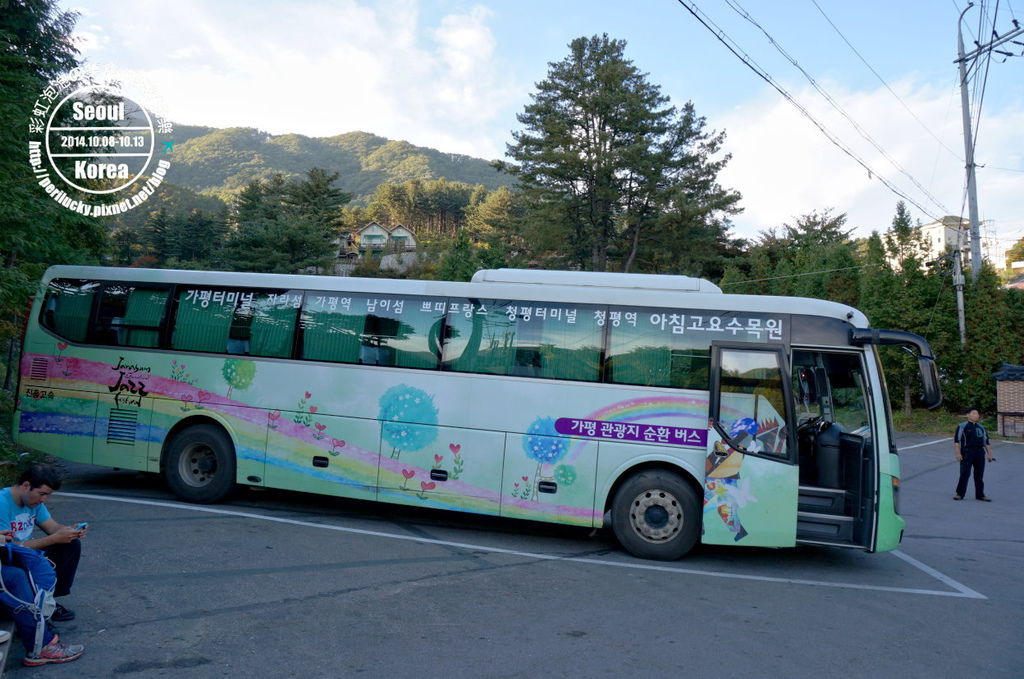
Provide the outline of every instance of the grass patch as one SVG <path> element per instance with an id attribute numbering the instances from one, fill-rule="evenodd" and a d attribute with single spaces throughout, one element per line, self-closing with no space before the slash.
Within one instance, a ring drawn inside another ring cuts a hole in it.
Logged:
<path id="1" fill-rule="evenodd" d="M 951 440 L 955 429 L 961 422 L 966 421 L 966 415 L 956 414 L 945 411 L 913 410 L 908 417 L 901 412 L 893 412 L 893 425 L 898 432 L 929 434 L 940 436 L 948 436 Z M 982 419 L 981 423 L 993 438 L 997 428 L 996 418 L 992 416 Z"/>

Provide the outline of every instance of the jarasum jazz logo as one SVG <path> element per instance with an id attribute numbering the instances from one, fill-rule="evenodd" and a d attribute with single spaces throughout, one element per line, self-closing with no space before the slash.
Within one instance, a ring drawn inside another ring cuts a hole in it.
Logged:
<path id="1" fill-rule="evenodd" d="M 136 95 L 128 94 L 117 80 L 101 81 L 77 69 L 50 84 L 35 101 L 30 120 L 29 161 L 37 183 L 48 195 L 64 207 L 88 216 L 108 216 L 122 213 L 139 206 L 149 198 L 164 179 L 170 166 L 169 155 L 173 150 L 172 124 L 146 108 Z"/>

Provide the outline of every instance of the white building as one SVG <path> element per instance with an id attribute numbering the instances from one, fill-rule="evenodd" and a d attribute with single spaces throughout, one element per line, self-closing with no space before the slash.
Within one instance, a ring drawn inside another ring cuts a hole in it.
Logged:
<path id="1" fill-rule="evenodd" d="M 953 216 L 945 216 L 939 220 L 919 226 L 922 243 L 920 257 L 923 263 L 934 261 L 950 250 L 962 249 L 965 265 L 969 267 L 971 245 L 969 220 Z M 1002 262 L 992 260 L 991 252 L 995 252 L 995 241 L 983 235 L 981 241 L 983 258 L 987 259 L 997 266 L 1001 266 Z M 899 262 L 890 259 L 890 264 L 896 266 Z"/>
<path id="2" fill-rule="evenodd" d="M 354 233 L 360 255 L 367 253 L 378 253 L 388 250 L 402 252 L 416 250 L 416 240 L 414 234 L 407 228 L 400 224 L 389 227 L 381 225 L 377 222 L 371 222 Z"/>

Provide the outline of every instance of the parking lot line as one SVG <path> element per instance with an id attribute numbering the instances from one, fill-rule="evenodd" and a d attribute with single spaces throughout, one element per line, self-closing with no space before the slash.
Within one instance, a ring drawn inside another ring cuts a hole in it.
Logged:
<path id="1" fill-rule="evenodd" d="M 949 577 L 899 550 L 895 550 L 891 552 L 895 556 L 939 580 L 945 584 L 963 593 L 966 598 L 987 599 L 987 597 Z"/>
<path id="2" fill-rule="evenodd" d="M 941 439 L 931 441 L 917 444 L 909 446 L 901 447 L 898 449 L 901 453 L 906 450 L 933 445 L 937 443 L 946 442 L 952 441 L 949 437 Z"/>
<path id="3" fill-rule="evenodd" d="M 537 560 L 571 562 L 613 567 L 722 578 L 846 589 L 866 590 L 959 598 L 988 599 L 984 596 L 901 552 L 895 550 L 894 555 L 944 583 L 956 591 L 898 587 L 837 582 L 720 572 L 643 563 L 620 562 L 608 560 L 520 551 L 490 546 L 369 530 L 211 507 L 200 505 L 62 491 L 59 495 L 66 497 L 159 507 L 265 521 L 354 534 L 453 547 L 476 551 L 516 556 Z"/>

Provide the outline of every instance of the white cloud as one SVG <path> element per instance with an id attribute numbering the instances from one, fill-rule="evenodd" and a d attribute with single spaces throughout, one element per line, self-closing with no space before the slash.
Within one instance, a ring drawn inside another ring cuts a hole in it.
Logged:
<path id="1" fill-rule="evenodd" d="M 329 136 L 358 129 L 447 151 L 497 158 L 503 152 L 494 129 L 503 110 L 523 96 L 495 54 L 495 40 L 488 25 L 493 13 L 479 5 L 451 13 L 426 26 L 416 1 L 408 0 L 369 4 L 349 0 L 341 2 L 299 2 L 269 7 L 256 3 L 182 3 L 160 20 L 125 24 L 126 15 L 117 16 L 112 0 L 101 12 L 121 48 L 118 64 L 129 64 L 163 90 L 169 118 L 182 123 L 221 126 L 253 126 L 277 134 L 294 132 L 314 136 Z M 143 1 L 132 17 L 161 13 L 159 3 Z"/>
<path id="2" fill-rule="evenodd" d="M 848 91 L 832 83 L 824 86 L 856 122 L 910 175 L 946 208 L 939 208 L 908 178 L 857 133 L 844 118 L 811 90 L 790 91 L 813 115 L 844 142 L 873 170 L 874 176 L 833 145 L 789 103 L 776 94 L 750 103 L 714 120 L 716 127 L 727 130 L 727 148 L 734 157 L 720 178 L 724 185 L 742 192 L 745 212 L 735 220 L 738 235 L 754 236 L 759 230 L 792 221 L 797 216 L 830 207 L 848 214 L 848 224 L 859 235 L 889 228 L 899 197 L 883 186 L 876 175 L 881 175 L 932 215 L 960 214 L 964 181 L 963 146 L 958 92 L 905 81 L 892 85 L 909 107 L 948 148 L 943 148 L 886 89 L 862 92 Z M 1024 147 L 1024 107 L 1019 102 L 1001 110 L 986 110 L 981 121 L 976 163 L 1021 169 L 1020 149 Z M 978 169 L 978 189 L 981 217 L 1001 233 L 1024 227 L 1024 177 L 1023 173 Z M 912 214 L 924 222 L 932 221 L 926 212 L 907 202 Z"/>
<path id="3" fill-rule="evenodd" d="M 105 35 L 103 28 L 97 25 L 90 25 L 84 29 L 79 29 L 74 31 L 71 36 L 71 40 L 80 53 L 86 57 L 101 50 L 108 44 L 110 40 L 109 36 Z"/>

